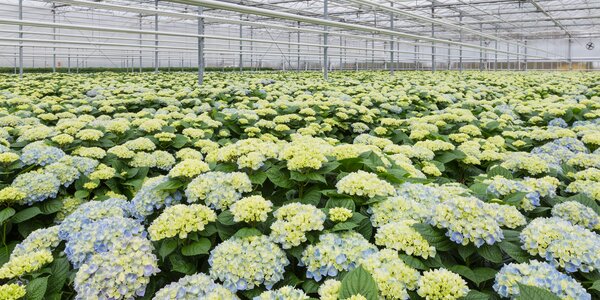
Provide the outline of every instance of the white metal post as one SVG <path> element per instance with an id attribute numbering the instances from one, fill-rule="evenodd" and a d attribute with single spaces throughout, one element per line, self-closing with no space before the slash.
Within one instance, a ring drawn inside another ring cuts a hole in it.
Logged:
<path id="1" fill-rule="evenodd" d="M 139 33 L 139 43 L 140 47 L 139 52 L 139 71 L 141 74 L 143 66 L 142 55 L 142 33 Z M 139 29 L 141 32 L 142 28 L 142 14 L 139 14 Z"/>
<path id="2" fill-rule="evenodd" d="M 394 75 L 394 37 L 392 36 L 391 35 L 389 44 L 390 46 L 390 75 Z M 390 30 L 394 31 L 394 14 L 392 13 L 390 13 Z M 392 8 L 394 6 L 394 2 L 392 2 L 390 4 Z"/>
<path id="3" fill-rule="evenodd" d="M 52 68 L 52 72 L 55 73 L 56 71 L 56 47 L 53 47 L 53 51 Z M 56 23 L 56 6 L 54 2 L 52 5 L 52 15 L 53 23 Z M 56 27 L 54 27 L 52 28 L 53 36 L 53 40 L 56 40 Z"/>
<path id="4" fill-rule="evenodd" d="M 198 53 L 197 51 L 198 59 L 197 57 L 198 63 L 198 84 L 200 87 L 203 83 L 204 77 L 205 62 L 204 64 L 204 37 L 200 36 L 204 34 L 204 18 L 200 16 L 197 21 L 198 23 L 198 34 L 199 36 L 197 40 Z M 203 7 L 198 6 L 198 15 L 201 16 L 203 13 Z"/>
<path id="5" fill-rule="evenodd" d="M 19 78 L 22 79 L 23 77 L 23 40 L 22 42 L 23 36 L 23 25 L 19 25 L 19 40 L 20 38 L 19 45 Z M 23 0 L 19 0 L 19 8 L 18 6 L 19 12 L 19 20 L 23 20 Z"/>
<path id="6" fill-rule="evenodd" d="M 570 71 L 573 70 L 572 59 L 572 46 L 573 42 L 572 38 L 569 38 L 568 41 L 568 57 L 569 69 Z"/>
<path id="7" fill-rule="evenodd" d="M 155 73 L 158 73 L 159 71 L 159 60 L 158 55 L 159 57 L 158 47 L 159 43 L 158 38 L 158 34 L 155 34 L 155 48 L 154 59 L 155 69 Z M 158 13 L 156 13 L 155 16 L 155 30 L 157 33 L 159 28 L 158 25 Z M 155 8 L 158 12 L 158 1 L 160 0 L 155 0 Z"/>
<path id="8" fill-rule="evenodd" d="M 242 72 L 243 70 L 243 52 L 242 54 L 243 48 L 243 43 L 241 39 L 243 38 L 243 29 L 242 24 L 239 24 L 239 39 L 240 37 L 239 46 L 239 71 Z M 242 20 L 243 16 L 244 15 L 240 14 L 240 20 Z"/>
<path id="9" fill-rule="evenodd" d="M 459 45 L 459 71 L 462 72 L 463 70 L 463 46 L 461 45 Z M 462 28 L 459 32 L 459 40 L 461 44 L 463 41 L 463 33 Z M 462 22 L 463 16 L 461 12 L 459 15 L 459 21 L 462 26 Z"/>
<path id="10" fill-rule="evenodd" d="M 435 42 L 433 41 L 432 40 L 431 56 L 432 70 L 431 68 L 432 72 L 435 72 L 436 70 L 436 54 L 435 56 L 436 51 Z M 436 24 L 432 23 L 431 28 L 431 34 L 432 38 L 435 38 L 435 25 Z M 436 2 L 432 2 L 431 11 L 432 18 L 436 17 L 435 16 L 435 8 L 434 3 Z"/>
<path id="11" fill-rule="evenodd" d="M 325 24 L 324 29 L 325 33 L 323 33 L 323 71 L 324 79 L 328 81 L 328 69 L 329 65 L 328 60 L 328 35 L 327 30 L 328 32 L 328 26 L 326 25 Z M 325 21 L 326 20 L 328 20 L 328 0 L 324 0 L 323 13 Z"/>

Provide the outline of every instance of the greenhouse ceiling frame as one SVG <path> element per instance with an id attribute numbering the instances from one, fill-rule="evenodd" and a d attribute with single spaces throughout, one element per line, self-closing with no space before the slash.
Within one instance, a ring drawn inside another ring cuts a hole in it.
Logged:
<path id="1" fill-rule="evenodd" d="M 556 0 L 526 0 L 520 1 L 496 0 L 471 1 L 467 0 L 417 0 L 409 2 L 374 0 L 334 0 L 306 1 L 306 7 L 302 10 L 292 7 L 300 1 L 280 0 L 255 1 L 251 0 L 143 0 L 133 4 L 129 1 L 89 1 L 81 0 L 43 1 L 50 4 L 53 16 L 52 22 L 31 21 L 23 19 L 23 0 L 18 0 L 18 18 L 0 18 L 0 25 L 18 25 L 18 37 L 0 37 L 0 41 L 13 42 L 4 45 L 18 47 L 19 73 L 23 77 L 23 48 L 52 48 L 53 58 L 52 69 L 56 71 L 57 49 L 101 49 L 113 51 L 126 51 L 126 60 L 132 59 L 130 52 L 138 51 L 140 72 L 142 65 L 142 49 L 153 49 L 155 73 L 159 71 L 159 52 L 168 50 L 178 53 L 197 52 L 198 84 L 202 83 L 205 65 L 205 54 L 221 54 L 228 53 L 239 55 L 239 68 L 243 69 L 244 55 L 249 53 L 252 61 L 254 53 L 260 57 L 282 57 L 282 68 L 291 67 L 291 46 L 296 46 L 297 70 L 300 70 L 300 60 L 318 58 L 325 80 L 331 67 L 330 57 L 340 57 L 340 69 L 347 58 L 355 58 L 357 69 L 359 58 L 367 64 L 369 51 L 374 62 L 374 53 L 389 54 L 388 60 L 383 56 L 384 65 L 393 74 L 397 63 L 410 61 L 409 57 L 401 58 L 401 54 L 414 55 L 415 68 L 424 56 L 430 56 L 432 72 L 436 70 L 440 58 L 446 58 L 448 69 L 455 58 L 459 59 L 458 70 L 463 70 L 463 62 L 479 60 L 479 68 L 483 71 L 485 63 L 490 63 L 489 54 L 493 55 L 493 70 L 497 69 L 500 54 L 505 56 L 507 68 L 516 60 L 517 70 L 527 69 L 528 61 L 548 61 L 558 63 L 568 63 L 570 70 L 573 60 L 572 52 L 573 38 L 594 37 L 592 28 L 599 27 L 600 5 L 573 3 L 569 6 L 559 7 Z M 62 23 L 55 20 L 56 9 L 68 7 L 112 12 L 127 13 L 139 17 L 139 29 L 105 26 Z M 565 55 L 527 43 L 536 33 L 568 39 L 569 51 Z M 137 38 L 118 36 L 104 36 L 123 42 L 102 42 L 84 41 L 85 35 L 65 34 L 57 33 L 57 29 L 137 35 Z M 159 27 L 159 17 L 196 26 L 196 33 L 163 30 Z M 205 28 L 214 24 L 226 24 L 239 27 L 238 36 L 206 34 Z M 258 29 L 287 33 L 288 40 L 251 36 Z M 206 40 L 239 42 L 239 49 L 205 47 Z M 25 38 L 24 35 L 42 35 L 43 31 L 25 31 L 23 27 L 39 27 L 52 30 L 51 39 Z M 591 12 L 586 15 L 561 16 L 556 14 L 585 9 Z M 153 18 L 154 30 L 142 29 L 142 18 Z M 250 38 L 243 35 L 243 26 L 250 27 Z M 317 37 L 321 42 L 309 42 L 300 38 Z M 186 40 L 159 40 L 164 35 Z M 521 13 L 521 19 L 502 17 Z M 479 57 L 462 55 L 467 52 L 479 53 Z M 414 46 L 414 50 L 401 50 L 400 46 Z M 498 7 L 498 13 L 488 10 L 491 6 Z M 332 37 L 339 41 L 339 45 L 331 43 Z M 196 41 L 194 45 L 187 46 L 192 39 Z M 375 48 L 375 41 L 384 47 Z M 291 40 L 292 33 L 296 35 L 296 41 Z M 319 49 L 319 54 L 315 54 L 312 49 Z M 580 25 L 572 23 L 584 20 Z M 429 46 L 430 52 L 422 51 Z M 69 36 L 76 39 L 62 39 Z M 150 46 L 144 42 L 154 42 Z"/>

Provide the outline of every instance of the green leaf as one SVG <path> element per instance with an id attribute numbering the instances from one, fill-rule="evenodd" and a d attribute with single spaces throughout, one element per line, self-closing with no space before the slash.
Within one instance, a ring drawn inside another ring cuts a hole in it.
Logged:
<path id="1" fill-rule="evenodd" d="M 497 121 L 493 121 L 489 122 L 485 124 L 485 128 L 489 130 L 490 131 L 492 131 L 500 126 L 500 123 Z"/>
<path id="2" fill-rule="evenodd" d="M 170 179 L 156 186 L 154 189 L 158 191 L 165 190 L 175 190 L 183 186 L 184 185 L 183 182 L 180 181 L 175 179 Z"/>
<path id="3" fill-rule="evenodd" d="M 365 218 L 358 224 L 359 226 L 354 230 L 357 232 L 361 234 L 365 239 L 370 240 L 373 233 L 373 228 L 371 223 L 369 219 Z"/>
<path id="4" fill-rule="evenodd" d="M 490 299 L 490 295 L 474 290 L 472 290 L 464 297 L 460 299 L 465 300 L 488 300 Z"/>
<path id="5" fill-rule="evenodd" d="M 172 239 L 166 239 L 161 242 L 161 245 L 159 249 L 159 254 L 163 260 L 173 252 L 177 247 L 178 243 L 176 240 Z"/>
<path id="6" fill-rule="evenodd" d="M 294 184 L 289 178 L 286 174 L 279 169 L 273 167 L 266 171 L 266 174 L 269 180 L 275 185 L 282 188 L 291 188 L 295 185 Z"/>
<path id="7" fill-rule="evenodd" d="M 378 300 L 378 290 L 377 285 L 370 273 L 365 270 L 361 265 L 348 273 L 343 278 L 341 283 L 340 294 L 339 293 L 340 299 L 345 299 L 350 297 L 354 295 L 360 295 L 364 296 L 367 300 Z"/>
<path id="8" fill-rule="evenodd" d="M 567 200 L 572 201 L 576 201 L 584 205 L 593 209 L 596 213 L 600 215 L 600 205 L 598 205 L 596 201 L 582 194 L 578 194 L 567 198 Z"/>
<path id="9" fill-rule="evenodd" d="M 196 269 L 195 264 L 192 263 L 187 261 L 184 257 L 178 254 L 174 254 L 169 256 L 169 262 L 171 263 L 173 271 L 185 274 L 190 275 L 196 272 Z"/>
<path id="10" fill-rule="evenodd" d="M 26 287 L 26 298 L 29 300 L 41 300 L 43 299 L 47 289 L 48 283 L 48 277 L 41 277 L 31 280 L 29 283 Z"/>
<path id="11" fill-rule="evenodd" d="M 173 147 L 178 149 L 181 148 L 186 145 L 189 140 L 189 138 L 183 135 L 179 134 L 178 133 L 174 139 L 173 138 L 172 145 Z"/>
<path id="12" fill-rule="evenodd" d="M 267 175 L 263 172 L 260 172 L 251 174 L 247 175 L 249 176 L 251 182 L 256 185 L 262 185 L 267 178 Z"/>
<path id="13" fill-rule="evenodd" d="M 8 207 L 0 211 L 0 224 L 3 224 L 4 222 L 5 221 L 14 215 L 16 211 L 12 208 L 10 207 Z"/>
<path id="14" fill-rule="evenodd" d="M 245 227 L 238 230 L 233 236 L 242 238 L 252 236 L 258 236 L 263 234 L 257 229 L 255 228 L 249 228 Z"/>
<path id="15" fill-rule="evenodd" d="M 51 200 L 45 201 L 41 203 L 40 208 L 43 214 L 51 214 L 60 211 L 63 206 L 62 201 L 57 199 L 55 199 Z"/>
<path id="16" fill-rule="evenodd" d="M 526 262 L 529 258 L 529 255 L 519 246 L 507 241 L 503 241 L 498 244 L 500 248 L 503 251 L 512 258 L 516 261 L 520 263 Z"/>
<path id="17" fill-rule="evenodd" d="M 488 185 L 483 183 L 475 183 L 468 188 L 477 196 L 484 199 L 487 194 L 487 191 Z"/>
<path id="18" fill-rule="evenodd" d="M 305 191 L 301 199 L 299 200 L 304 204 L 311 204 L 317 207 L 319 203 L 321 198 L 321 193 L 318 188 L 312 188 L 306 191 Z"/>
<path id="19" fill-rule="evenodd" d="M 554 294 L 547 290 L 537 287 L 525 285 L 519 283 L 519 296 L 515 300 L 560 300 L 560 298 Z"/>
<path id="20" fill-rule="evenodd" d="M 591 287 L 588 289 L 597 290 L 595 291 L 600 291 L 600 280 L 596 280 L 598 281 L 595 281 Z"/>
<path id="21" fill-rule="evenodd" d="M 37 207 L 30 207 L 16 213 L 11 219 L 13 223 L 18 223 L 26 221 L 42 213 L 40 209 Z"/>
<path id="22" fill-rule="evenodd" d="M 306 280 L 302 285 L 302 289 L 308 294 L 312 294 L 317 293 L 318 289 L 320 286 L 318 283 L 313 280 Z"/>
<path id="23" fill-rule="evenodd" d="M 335 232 L 340 231 L 352 230 L 352 229 L 357 227 L 358 225 L 352 222 L 343 222 L 335 224 L 331 230 L 331 231 Z"/>
<path id="24" fill-rule="evenodd" d="M 187 245 L 182 248 L 181 253 L 185 256 L 192 256 L 204 254 L 207 254 L 211 247 L 211 241 L 206 238 L 200 238 L 199 241 L 191 243 L 192 244 Z"/>
<path id="25" fill-rule="evenodd" d="M 79 199 L 86 199 L 89 195 L 89 191 L 85 190 L 79 190 L 75 192 L 74 196 Z"/>
<path id="26" fill-rule="evenodd" d="M 234 221 L 234 217 L 230 210 L 226 210 L 224 211 L 218 215 L 217 219 L 218 221 L 219 222 L 224 225 L 233 225 L 237 222 Z"/>
<path id="27" fill-rule="evenodd" d="M 448 251 L 454 248 L 455 244 L 446 237 L 442 231 L 428 224 L 419 223 L 413 225 L 413 228 L 423 236 L 427 240 L 430 245 L 435 247 L 439 251 Z"/>
<path id="28" fill-rule="evenodd" d="M 501 176 L 508 179 L 513 179 L 512 172 L 500 166 L 496 166 L 492 168 L 491 168 L 489 172 L 487 174 L 489 178 L 491 178 L 495 176 Z"/>
<path id="29" fill-rule="evenodd" d="M 491 245 L 483 244 L 477 251 L 478 255 L 479 254 L 487 260 L 496 263 L 501 263 L 502 261 L 502 254 L 499 247 L 495 245 Z"/>
<path id="30" fill-rule="evenodd" d="M 522 192 L 517 192 L 507 195 L 506 197 L 503 201 L 508 204 L 515 205 L 516 205 L 520 204 L 523 199 L 527 194 L 528 193 Z"/>
<path id="31" fill-rule="evenodd" d="M 459 245 L 457 249 L 459 254 L 464 261 L 466 261 L 468 257 L 469 257 L 476 252 L 476 247 L 471 244 L 469 244 L 465 246 Z"/>
<path id="32" fill-rule="evenodd" d="M 323 165 L 317 172 L 319 174 L 325 174 L 329 173 L 337 168 L 341 165 L 339 162 L 335 161 L 331 161 L 324 164 Z"/>
<path id="33" fill-rule="evenodd" d="M 67 280 L 68 274 L 70 269 L 70 265 L 66 258 L 58 258 L 53 261 L 51 268 L 51 275 L 48 279 L 51 284 L 47 289 L 47 294 L 51 294 L 60 292 Z"/>
<path id="34" fill-rule="evenodd" d="M 407 265 L 413 268 L 420 270 L 427 270 L 428 268 L 422 261 L 415 257 L 401 253 L 400 252 L 399 256 Z"/>
<path id="35" fill-rule="evenodd" d="M 352 199 L 348 198 L 331 198 L 325 203 L 325 208 L 343 207 L 353 211 L 355 210 L 355 203 Z"/>

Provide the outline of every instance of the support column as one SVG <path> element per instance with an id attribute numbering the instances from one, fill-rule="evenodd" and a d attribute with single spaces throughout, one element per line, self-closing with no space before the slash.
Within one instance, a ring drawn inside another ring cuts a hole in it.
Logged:
<path id="1" fill-rule="evenodd" d="M 243 48 L 243 43 L 241 39 L 243 38 L 243 29 L 242 24 L 239 24 L 239 39 L 240 37 L 239 46 L 239 71 L 242 72 L 243 70 L 243 52 L 242 54 Z M 240 14 L 240 20 L 242 20 L 243 16 L 244 15 Z"/>
<path id="2" fill-rule="evenodd" d="M 159 57 L 158 46 L 159 42 L 158 41 L 158 34 L 155 34 L 155 48 L 154 59 L 155 69 L 155 73 L 158 73 L 159 71 L 159 60 L 158 55 Z M 154 18 L 155 22 L 155 30 L 157 33 L 158 29 L 158 14 L 155 14 Z M 158 1 L 160 0 L 155 0 L 155 8 L 158 12 Z"/>
<path id="3" fill-rule="evenodd" d="M 299 71 L 300 71 L 300 30 L 298 30 L 297 33 L 297 60 L 296 64 L 297 64 L 296 70 Z M 300 29 L 300 23 L 298 20 L 297 25 L 298 29 Z"/>
<path id="4" fill-rule="evenodd" d="M 22 79 L 23 77 L 23 40 L 22 42 L 23 36 L 23 25 L 19 25 L 19 74 L 19 78 Z M 19 20 L 23 20 L 23 0 L 19 0 L 18 6 L 19 10 L 18 15 L 19 13 Z"/>
<path id="5" fill-rule="evenodd" d="M 479 52 L 480 56 L 479 63 L 479 70 L 482 71 L 483 71 L 484 67 L 483 62 L 483 51 L 480 47 Z M 482 47 L 483 47 L 483 38 L 481 35 L 479 39 L 480 41 L 479 46 Z M 480 31 L 482 34 L 483 30 L 483 25 L 481 22 L 480 27 Z"/>
<path id="6" fill-rule="evenodd" d="M 436 70 L 436 54 L 435 56 L 436 51 L 435 42 L 432 41 L 432 45 L 431 52 L 432 52 L 431 57 L 432 68 L 432 72 L 435 72 Z M 435 8 L 434 3 L 436 2 L 432 2 L 431 11 L 431 17 L 434 18 L 435 18 Z M 432 38 L 435 38 L 435 26 L 432 22 L 431 29 L 431 34 Z"/>
<path id="7" fill-rule="evenodd" d="M 464 67 L 463 66 L 463 47 L 461 44 L 459 47 L 459 71 L 462 72 Z M 462 28 L 459 32 L 459 40 L 462 44 L 463 40 L 463 33 Z M 461 12 L 459 16 L 459 22 L 461 26 L 462 24 L 462 22 L 463 16 Z"/>
<path id="8" fill-rule="evenodd" d="M 253 41 L 250 41 L 250 65 L 249 67 L 251 72 L 253 70 L 254 62 L 254 52 Z M 253 40 L 254 36 L 253 37 L 254 28 L 252 25 L 250 28 L 250 39 Z"/>
<path id="9" fill-rule="evenodd" d="M 572 46 L 573 42 L 572 38 L 569 38 L 568 41 L 568 56 L 569 70 L 571 71 L 573 70 L 572 57 Z"/>
<path id="10" fill-rule="evenodd" d="M 329 65 L 328 60 L 328 35 L 327 30 L 328 32 L 328 26 L 324 26 L 324 30 L 325 32 L 323 35 L 323 70 L 324 79 L 328 81 L 328 69 Z M 324 6 L 323 11 L 325 21 L 326 20 L 328 20 L 328 0 L 324 0 Z"/>
<path id="11" fill-rule="evenodd" d="M 389 46 L 390 44 L 390 75 L 394 75 L 394 38 L 393 35 L 390 39 Z M 393 13 L 390 13 L 390 30 L 393 31 L 394 31 L 394 17 Z M 390 4 L 392 8 L 394 6 L 394 2 L 392 2 Z"/>
<path id="12" fill-rule="evenodd" d="M 494 62 L 494 71 L 497 71 L 498 59 L 498 40 L 495 40 L 494 43 L 495 43 L 494 48 L 495 46 L 495 50 L 494 55 L 495 53 Z M 498 35 L 498 27 L 496 27 L 496 38 Z"/>
<path id="13" fill-rule="evenodd" d="M 342 68 L 343 64 L 342 49 L 343 44 L 342 37 L 343 36 L 339 36 L 339 47 L 340 45 L 339 52 L 339 69 L 340 71 L 344 68 Z"/>
<path id="14" fill-rule="evenodd" d="M 528 69 L 527 63 L 529 62 L 527 60 L 528 56 L 527 58 L 528 49 L 527 45 L 528 41 L 526 39 L 524 42 L 524 70 L 527 71 Z"/>
<path id="15" fill-rule="evenodd" d="M 507 45 L 507 68 L 505 69 L 510 70 L 510 45 L 507 41 L 506 47 Z"/>
<path id="16" fill-rule="evenodd" d="M 53 47 L 53 51 L 52 68 L 52 72 L 55 73 L 56 71 L 56 47 Z M 56 23 L 56 6 L 54 2 L 52 5 L 52 19 L 53 23 Z M 56 41 L 56 27 L 54 27 L 52 28 L 53 34 L 53 40 Z M 52 45 L 55 46 L 55 44 Z"/>
<path id="17" fill-rule="evenodd" d="M 139 71 L 141 74 L 143 66 L 142 55 L 142 35 L 141 33 L 138 35 L 140 48 L 139 51 Z M 139 14 L 139 29 L 141 32 L 142 28 L 142 14 Z"/>
<path id="18" fill-rule="evenodd" d="M 415 44 L 414 49 L 414 67 L 415 71 L 418 70 L 418 62 L 419 54 L 418 56 L 419 49 L 419 45 Z M 415 43 L 419 43 L 418 39 L 417 41 L 416 39 Z"/>
<path id="19" fill-rule="evenodd" d="M 203 84 L 205 67 L 204 58 L 204 19 L 203 17 L 199 17 L 197 21 L 198 25 L 197 31 L 199 36 L 197 40 L 197 46 L 198 50 L 197 54 L 198 66 L 198 85 L 200 86 Z M 198 15 L 202 16 L 203 12 L 203 7 L 198 6 Z"/>
<path id="20" fill-rule="evenodd" d="M 448 44 L 447 55 L 447 70 L 451 70 L 451 46 L 452 45 Z M 452 41 L 451 38 L 450 41 Z"/>

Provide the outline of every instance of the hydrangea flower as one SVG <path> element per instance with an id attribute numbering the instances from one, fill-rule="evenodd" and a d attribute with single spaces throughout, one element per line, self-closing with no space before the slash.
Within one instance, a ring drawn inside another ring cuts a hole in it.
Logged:
<path id="1" fill-rule="evenodd" d="M 322 139 L 306 136 L 296 135 L 292 137 L 292 142 L 283 145 L 278 158 L 287 162 L 287 168 L 291 171 L 301 171 L 305 169 L 311 169 L 316 170 L 321 168 L 323 164 L 328 161 L 327 156 L 333 148 L 332 146 Z"/>
<path id="2" fill-rule="evenodd" d="M 328 233 L 322 234 L 319 238 L 319 242 L 313 245 L 308 245 L 302 253 L 302 257 L 299 264 L 307 268 L 306 274 L 307 278 L 312 278 L 318 282 L 328 276 L 337 276 L 338 272 L 352 270 L 360 263 L 360 259 L 366 258 L 377 251 L 376 247 L 368 242 L 362 235 L 353 231 L 339 233 Z"/>
<path id="3" fill-rule="evenodd" d="M 24 286 L 20 284 L 14 283 L 9 283 L 11 284 L 6 284 L 0 285 L 0 299 L 9 300 L 16 300 L 20 299 L 26 295 L 26 290 Z"/>
<path id="4" fill-rule="evenodd" d="M 239 172 L 230 173 L 218 172 L 210 172 L 201 174 L 188 184 L 185 194 L 189 203 L 197 202 L 199 200 L 203 200 L 210 207 L 214 209 L 221 210 L 228 208 L 232 204 L 239 200 L 242 196 L 242 192 L 250 192 L 252 189 L 252 184 L 247 174 Z"/>
<path id="5" fill-rule="evenodd" d="M 319 294 L 321 300 L 338 300 L 341 287 L 341 282 L 337 280 L 333 279 L 327 279 L 319 286 L 318 291 L 318 296 Z"/>
<path id="6" fill-rule="evenodd" d="M 572 224 L 568 221 L 555 217 L 549 218 L 537 218 L 530 222 L 521 232 L 520 237 L 522 248 L 532 255 L 538 255 L 544 258 L 554 266 L 562 268 L 569 273 L 578 271 L 585 272 L 589 272 L 600 269 L 600 237 L 596 234 L 581 226 Z"/>
<path id="7" fill-rule="evenodd" d="M 70 235 L 81 231 L 82 227 L 87 224 L 106 218 L 113 217 L 127 217 L 131 216 L 130 206 L 128 202 L 122 199 L 111 198 L 103 201 L 90 201 L 80 205 L 61 222 L 58 235 L 61 240 L 68 240 Z"/>
<path id="8" fill-rule="evenodd" d="M 371 222 L 375 228 L 389 223 L 407 220 L 413 220 L 421 222 L 429 220 L 433 215 L 432 207 L 401 196 L 390 197 L 383 201 L 372 204 L 369 209 L 369 212 L 372 213 L 371 218 Z"/>
<path id="9" fill-rule="evenodd" d="M 230 210 L 234 217 L 234 222 L 245 222 L 247 223 L 262 222 L 266 221 L 268 217 L 268 213 L 272 211 L 273 205 L 271 201 L 265 199 L 259 195 L 255 195 L 253 196 L 245 197 L 236 202 L 231 205 Z"/>
<path id="10" fill-rule="evenodd" d="M 408 290 L 415 290 L 420 276 L 418 271 L 406 265 L 398 255 L 396 251 L 388 249 L 385 249 L 360 259 L 361 266 L 370 273 L 377 284 L 380 294 L 386 299 L 409 299 Z"/>
<path id="11" fill-rule="evenodd" d="M 66 154 L 61 150 L 62 149 L 46 145 L 43 141 L 39 141 L 26 145 L 23 149 L 20 158 L 23 163 L 27 165 L 34 165 L 45 166 L 50 164 L 56 162 Z"/>
<path id="12" fill-rule="evenodd" d="M 271 289 L 273 285 L 283 279 L 284 268 L 290 263 L 286 256 L 285 252 L 278 247 L 275 243 L 271 242 L 267 236 L 251 236 L 243 238 L 233 237 L 217 245 L 211 252 L 208 261 L 211 267 L 210 272 L 211 278 L 218 279 L 223 283 L 225 287 L 232 291 L 247 290 L 263 284 L 267 289 Z M 242 268 L 239 266 L 254 266 L 251 268 Z"/>
<path id="13" fill-rule="evenodd" d="M 221 285 L 213 281 L 209 276 L 201 273 L 186 276 L 175 282 L 168 284 L 157 292 L 152 300 L 194 299 L 214 299 L 218 300 L 223 299 L 239 300 L 239 298 L 232 292 Z"/>
<path id="14" fill-rule="evenodd" d="M 18 175 L 13 182 L 12 186 L 26 195 L 21 201 L 22 204 L 31 205 L 35 203 L 43 201 L 49 198 L 53 198 L 57 195 L 61 185 L 61 181 L 51 173 L 47 173 L 32 171 Z"/>
<path id="15" fill-rule="evenodd" d="M 579 225 L 584 227 L 590 230 L 600 229 L 600 216 L 597 215 L 593 209 L 575 201 L 568 201 L 558 204 L 553 207 L 551 212 L 553 216 L 561 218 L 570 222 L 575 225 Z"/>
<path id="16" fill-rule="evenodd" d="M 386 224 L 377 229 L 377 232 L 375 236 L 375 244 L 381 246 L 399 251 L 402 251 L 411 256 L 419 256 L 425 259 L 429 257 L 434 257 L 436 253 L 435 247 L 429 245 L 429 244 L 411 225 L 417 222 L 410 220 L 405 221 L 394 222 Z"/>
<path id="17" fill-rule="evenodd" d="M 319 231 L 324 229 L 323 225 L 326 219 L 326 214 L 316 207 L 312 205 L 296 203 L 290 203 L 276 210 L 273 214 L 276 220 L 271 226 L 271 232 L 270 236 L 274 242 L 282 244 L 283 249 L 288 249 L 292 247 L 297 246 L 306 241 L 305 233 L 309 231 Z"/>
<path id="18" fill-rule="evenodd" d="M 342 207 L 332 207 L 334 208 L 330 208 L 328 213 L 329 215 L 330 220 L 334 222 L 343 222 L 352 217 L 353 213 L 352 210 Z"/>
<path id="19" fill-rule="evenodd" d="M 94 222 L 83 225 L 80 231 L 70 234 L 64 251 L 68 258 L 75 268 L 79 268 L 84 263 L 88 261 L 95 254 L 113 251 L 115 246 L 120 246 L 123 240 L 131 239 L 133 237 L 145 237 L 146 233 L 143 226 L 138 222 L 133 219 L 120 217 L 108 217 Z"/>
<path id="20" fill-rule="evenodd" d="M 132 208 L 136 217 L 142 219 L 150 215 L 155 211 L 165 206 L 168 206 L 179 203 L 182 198 L 182 194 L 177 191 L 172 194 L 166 191 L 156 189 L 157 186 L 169 180 L 168 176 L 157 176 L 146 180 L 140 190 L 136 194 L 131 201 Z"/>
<path id="21" fill-rule="evenodd" d="M 485 208 L 485 203 L 473 197 L 457 197 L 457 198 L 449 200 L 440 204 L 435 207 L 434 215 L 430 222 L 433 225 L 439 228 L 444 228 L 448 230 L 446 234 L 452 241 L 458 244 L 466 245 L 470 242 L 474 243 L 476 247 L 480 247 L 485 243 L 491 245 L 502 240 L 504 237 L 503 233 L 495 219 L 486 213 Z"/>
<path id="22" fill-rule="evenodd" d="M 148 228 L 151 240 L 155 241 L 176 236 L 182 239 L 186 238 L 189 233 L 194 231 L 199 232 L 203 230 L 208 223 L 216 221 L 216 213 L 208 207 L 201 204 L 196 204 L 188 205 L 178 204 L 165 208 L 163 211 L 151 224 Z"/>
<path id="23" fill-rule="evenodd" d="M 345 176 L 336 183 L 337 193 L 352 195 L 363 196 L 371 198 L 377 196 L 387 196 L 392 195 L 396 192 L 393 186 L 384 180 L 378 178 L 376 174 L 371 173 L 360 170 L 359 171 L 351 173 Z"/>
<path id="24" fill-rule="evenodd" d="M 113 241 L 115 244 L 112 251 L 94 254 L 80 267 L 76 274 L 74 281 L 74 288 L 77 293 L 76 299 L 96 299 L 100 298 L 109 299 L 129 299 L 138 296 L 144 296 L 146 288 L 151 276 L 159 272 L 156 256 L 152 253 L 153 247 L 149 240 L 138 236 L 134 236 L 128 239 L 118 239 Z"/>
<path id="25" fill-rule="evenodd" d="M 279 300 L 283 299 L 288 300 L 306 300 L 310 298 L 305 294 L 303 290 L 294 288 L 290 286 L 284 286 L 278 289 L 270 291 L 266 291 L 262 293 L 258 296 L 254 297 L 253 300 Z"/>
<path id="26" fill-rule="evenodd" d="M 0 267 L 0 279 L 17 277 L 38 270 L 47 264 L 53 261 L 52 250 L 57 247 L 60 241 L 58 237 L 58 226 L 51 226 L 53 227 L 39 229 L 34 231 L 28 235 L 26 239 L 16 245 L 10 256 L 8 261 Z"/>
<path id="27" fill-rule="evenodd" d="M 591 300 L 591 296 L 576 280 L 569 276 L 556 270 L 553 266 L 545 262 L 540 262 L 536 260 L 529 261 L 531 262 L 518 264 L 512 263 L 503 266 L 501 270 L 496 274 L 493 288 L 501 297 L 507 297 L 516 298 L 520 293 L 518 284 L 533 286 L 544 289 L 554 294 L 563 299 L 584 300 Z"/>
<path id="28" fill-rule="evenodd" d="M 465 296 L 470 292 L 466 282 L 459 275 L 442 268 L 424 272 L 418 283 L 419 287 L 417 291 L 419 295 L 427 300 L 449 299 L 448 300 L 458 299 Z"/>
<path id="29" fill-rule="evenodd" d="M 208 164 L 200 160 L 194 159 L 185 159 L 179 163 L 174 166 L 169 172 L 169 176 L 174 178 L 179 177 L 189 178 L 193 178 L 202 173 L 210 171 Z"/>

